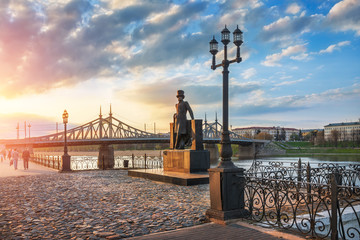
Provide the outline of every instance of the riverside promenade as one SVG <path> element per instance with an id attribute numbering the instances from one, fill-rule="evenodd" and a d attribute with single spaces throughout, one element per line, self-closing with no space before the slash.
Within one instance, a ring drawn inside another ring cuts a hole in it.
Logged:
<path id="1" fill-rule="evenodd" d="M 186 186 L 180 186 L 155 182 L 144 179 L 128 177 L 125 170 L 88 171 L 69 173 L 57 173 L 57 171 L 30 163 L 29 170 L 23 170 L 22 160 L 19 164 L 19 169 L 15 171 L 13 167 L 7 161 L 0 164 L 0 239 L 120 239 L 124 238 L 143 239 L 268 239 L 301 239 L 294 236 L 268 229 L 256 227 L 243 222 L 235 222 L 226 226 L 206 222 L 205 212 L 210 206 L 208 185 Z"/>
<path id="2" fill-rule="evenodd" d="M 2 163 L 0 160 L 0 178 L 6 177 L 25 176 L 35 175 L 50 174 L 58 173 L 58 171 L 36 164 L 29 162 L 29 169 L 25 170 L 24 169 L 23 161 L 21 158 L 18 162 L 18 169 L 16 170 L 15 171 L 14 166 L 10 166 L 10 165 L 8 160 L 4 160 Z"/>

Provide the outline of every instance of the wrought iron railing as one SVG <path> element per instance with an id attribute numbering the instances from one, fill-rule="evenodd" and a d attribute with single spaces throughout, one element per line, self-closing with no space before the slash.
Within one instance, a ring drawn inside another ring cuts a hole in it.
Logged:
<path id="1" fill-rule="evenodd" d="M 40 154 L 31 154 L 30 161 L 37 164 L 47 167 L 59 170 L 63 167 L 62 166 L 61 156 L 48 155 Z"/>
<path id="2" fill-rule="evenodd" d="M 246 176 L 245 193 L 245 207 L 250 213 L 249 219 L 274 227 L 285 229 L 293 229 L 312 237 L 323 239 L 330 237 L 333 239 L 360 239 L 360 187 L 338 185 L 340 178 L 339 173 L 333 173 L 329 184 L 322 184 L 303 181 L 294 181 L 270 178 L 261 178 L 250 176 Z"/>
<path id="3" fill-rule="evenodd" d="M 114 169 L 127 169 L 129 168 L 144 169 L 163 168 L 163 162 L 161 157 L 142 155 L 144 156 L 136 156 L 133 154 L 130 156 L 116 156 L 114 159 Z M 70 166 L 72 170 L 93 170 L 98 169 L 98 156 L 71 156 Z M 32 154 L 31 161 L 37 164 L 56 169 L 60 170 L 62 166 L 62 160 L 61 156 L 48 155 L 42 154 Z"/>
<path id="4" fill-rule="evenodd" d="M 299 158 L 299 162 L 292 162 L 258 161 L 254 161 L 252 165 L 248 171 L 246 171 L 246 175 L 254 177 L 267 178 L 287 180 L 294 181 L 307 181 L 312 183 L 325 184 L 330 184 L 330 176 L 335 173 L 339 173 L 340 175 L 339 184 L 346 186 L 360 186 L 360 164 L 351 164 L 347 167 L 336 164 L 330 163 L 321 163 L 317 164 L 317 167 L 312 167 L 309 163 L 305 164 Z"/>
<path id="5" fill-rule="evenodd" d="M 72 170 L 92 170 L 99 169 L 98 166 L 98 157 L 96 156 L 71 156 L 70 166 Z"/>
<path id="6" fill-rule="evenodd" d="M 128 168 L 147 169 L 162 168 L 163 166 L 163 162 L 161 157 L 151 156 L 147 156 L 145 153 L 144 156 L 136 156 L 133 154 L 130 156 L 119 156 L 115 157 L 115 164 L 114 168 Z"/>

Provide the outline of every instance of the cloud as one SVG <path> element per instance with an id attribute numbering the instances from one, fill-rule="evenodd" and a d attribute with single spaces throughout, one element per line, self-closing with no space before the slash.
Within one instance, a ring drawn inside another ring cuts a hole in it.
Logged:
<path id="1" fill-rule="evenodd" d="M 277 84 L 274 85 L 277 86 L 291 85 L 301 82 L 305 81 L 305 79 L 297 79 L 299 80 L 288 81 L 284 81 Z"/>
<path id="2" fill-rule="evenodd" d="M 259 35 L 260 40 L 267 42 L 280 42 L 283 46 L 287 44 L 294 44 L 297 38 L 305 33 L 310 32 L 322 31 L 329 27 L 332 29 L 339 31 L 355 31 L 357 35 L 360 35 L 360 15 L 358 14 L 360 10 L 360 1 L 356 0 L 343 0 L 334 5 L 326 16 L 320 14 L 306 15 L 305 10 L 298 16 L 286 16 L 278 18 L 277 20 L 267 25 L 265 25 Z M 294 4 L 289 5 L 285 12 L 293 14 L 297 14 L 301 9 L 295 2 Z"/>
<path id="3" fill-rule="evenodd" d="M 5 10 L 0 11 L 0 15 L 2 20 L 0 42 L 3 50 L 0 55 L 0 63 L 7 71 L 1 71 L 0 76 L 4 83 L 0 88 L 0 93 L 5 96 L 10 97 L 30 92 L 41 92 L 53 87 L 65 85 L 70 85 L 97 75 L 105 69 L 107 65 L 111 65 L 109 58 L 112 54 L 103 51 L 95 51 L 95 46 L 87 41 L 79 41 L 77 33 L 83 20 L 85 19 L 85 15 L 94 10 L 94 6 L 92 6 L 86 1 L 72 1 L 66 4 L 59 6 L 60 4 L 44 6 L 43 13 L 47 17 L 39 17 L 37 11 L 35 10 L 32 2 L 23 1 L 19 4 L 19 8 L 24 10 L 20 12 L 14 12 L 15 16 L 13 18 L 9 18 Z"/>
<path id="4" fill-rule="evenodd" d="M 350 45 L 351 42 L 349 41 L 343 41 L 336 44 L 333 44 L 329 46 L 325 49 L 319 51 L 319 54 L 330 53 L 331 53 L 336 50 L 340 50 L 341 47 L 345 46 Z"/>
<path id="5" fill-rule="evenodd" d="M 254 115 L 259 115 L 271 113 L 276 113 L 294 111 L 311 108 L 313 106 L 324 103 L 335 102 L 346 99 L 359 98 L 360 94 L 360 84 L 353 84 L 352 86 L 348 87 L 327 90 L 323 92 L 305 95 L 293 95 L 277 97 L 270 98 L 272 97 L 265 96 L 265 92 L 261 91 L 258 91 L 257 94 L 250 98 L 239 106 L 238 104 L 231 107 L 233 115 L 239 115 L 243 116 Z"/>
<path id="6" fill-rule="evenodd" d="M 170 102 L 176 104 L 176 91 L 180 89 L 185 90 L 185 99 L 195 105 L 208 105 L 221 103 L 222 99 L 222 85 L 216 85 L 194 84 L 193 78 L 190 76 L 183 76 L 170 79 L 163 79 L 155 81 L 152 83 L 135 85 L 132 89 L 121 90 L 119 89 L 115 90 L 116 94 L 120 95 L 137 102 L 143 104 L 161 107 L 168 106 Z M 245 82 L 247 83 L 236 84 L 234 83 L 230 84 L 229 95 L 231 99 L 241 94 L 248 93 L 258 89 L 262 86 L 256 82 Z"/>
<path id="7" fill-rule="evenodd" d="M 306 49 L 305 45 L 296 45 L 294 46 L 289 46 L 288 48 L 284 49 L 279 53 L 277 53 L 267 56 L 266 57 L 265 62 L 264 60 L 261 64 L 265 66 L 273 67 L 276 66 L 280 66 L 282 65 L 278 62 L 282 60 L 282 58 L 295 55 L 299 53 L 303 53 L 307 50 Z M 296 57 L 292 59 L 298 60 Z"/>
<path id="8" fill-rule="evenodd" d="M 290 4 L 287 8 L 285 12 L 288 13 L 293 14 L 297 14 L 301 9 L 301 8 L 297 3 L 294 3 Z"/>
<path id="9" fill-rule="evenodd" d="M 259 36 L 262 41 L 268 42 L 281 41 L 285 42 L 289 42 L 289 40 L 294 39 L 294 35 L 300 35 L 311 30 L 319 28 L 325 16 L 318 14 L 313 15 L 309 16 L 304 15 L 291 17 L 287 16 L 280 18 L 276 21 L 270 24 L 263 27 L 262 32 L 260 32 Z"/>
<path id="10" fill-rule="evenodd" d="M 200 30 L 186 34 L 190 22 L 198 21 L 201 13 L 206 9 L 207 2 L 190 2 L 180 5 L 164 2 L 149 2 L 121 4 L 117 1 L 107 2 L 98 2 L 83 0 L 73 0 L 54 3 L 48 2 L 22 1 L 18 3 L 8 2 L 1 2 L 0 15 L 0 62 L 2 69 L 0 76 L 2 83 L 0 87 L 0 94 L 9 98 L 22 94 L 37 93 L 53 88 L 71 85 L 94 78 L 106 78 L 130 72 L 133 68 L 154 66 L 177 65 L 198 54 L 207 52 L 208 46 L 202 43 L 207 42 L 209 37 L 202 34 L 201 28 L 211 24 L 211 19 L 207 23 L 200 26 Z M 186 32 L 185 38 L 178 37 Z"/>
<path id="11" fill-rule="evenodd" d="M 193 2 L 181 6 L 181 8 L 172 15 L 166 16 L 162 22 L 147 23 L 135 29 L 131 37 L 135 41 L 142 41 L 145 39 L 151 39 L 145 42 L 141 50 L 136 54 L 126 63 L 130 66 L 138 66 L 145 67 L 152 66 L 175 65 L 178 63 L 183 63 L 185 59 L 208 51 L 208 46 L 202 43 L 209 41 L 209 37 L 201 34 L 190 34 L 184 35 L 181 33 L 187 28 L 188 22 L 201 16 L 197 15 L 206 8 L 207 4 L 203 2 Z M 183 35 L 183 39 L 179 35 Z M 171 57 L 171 61 L 169 61 L 169 57 Z"/>
<path id="12" fill-rule="evenodd" d="M 355 31 L 358 36 L 360 35 L 360 1 L 356 0 L 343 0 L 334 5 L 329 12 L 327 16 L 327 24 L 339 31 Z"/>
<path id="13" fill-rule="evenodd" d="M 244 79 L 248 79 L 254 76 L 255 74 L 256 76 L 256 69 L 254 68 L 250 68 L 246 70 L 241 74 Z"/>

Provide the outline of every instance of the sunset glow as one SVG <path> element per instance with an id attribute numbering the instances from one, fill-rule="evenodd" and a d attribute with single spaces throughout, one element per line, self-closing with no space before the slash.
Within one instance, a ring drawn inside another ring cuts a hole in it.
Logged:
<path id="1" fill-rule="evenodd" d="M 185 92 L 185 99 L 191 103 L 196 118 L 204 118 L 206 112 L 209 121 L 214 121 L 216 111 L 221 122 L 222 110 L 222 75 L 220 70 L 212 71 L 209 43 L 213 35 L 220 43 L 220 32 L 226 23 L 231 32 L 238 26 L 244 33 L 244 42 L 241 47 L 242 63 L 230 67 L 230 126 L 243 127 L 256 125 L 301 128 L 321 128 L 331 122 L 357 121 L 360 117 L 360 21 L 358 16 L 360 11 L 360 0 L 304 1 L 269 1 L 263 0 L 229 1 L 151 1 L 52 0 L 0 1 L 0 138 L 17 138 L 16 126 L 20 125 L 20 138 L 24 137 L 24 122 L 31 123 L 31 136 L 39 136 L 56 132 L 56 122 L 60 131 L 63 127 L 61 116 L 65 108 L 69 114 L 69 127 L 80 125 L 98 118 L 100 105 L 103 115 L 108 115 L 110 103 L 115 118 L 142 130 L 145 124 L 151 133 L 155 122 L 157 132 L 167 132 L 175 109 L 176 91 L 182 88 Z M 235 55 L 235 44 L 229 43 L 229 54 L 232 59 Z M 222 58 L 222 44 L 219 44 L 218 60 Z"/>

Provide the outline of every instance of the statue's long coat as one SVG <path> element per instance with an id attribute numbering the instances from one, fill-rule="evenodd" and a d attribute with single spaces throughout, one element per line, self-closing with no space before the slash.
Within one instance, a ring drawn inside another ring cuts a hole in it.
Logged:
<path id="1" fill-rule="evenodd" d="M 187 133 L 186 126 L 186 114 L 188 110 L 190 114 L 192 117 L 193 115 L 193 113 L 191 108 L 190 107 L 189 103 L 185 101 L 182 101 L 175 105 L 176 107 L 176 112 L 175 127 L 175 131 L 178 135 Z"/>

